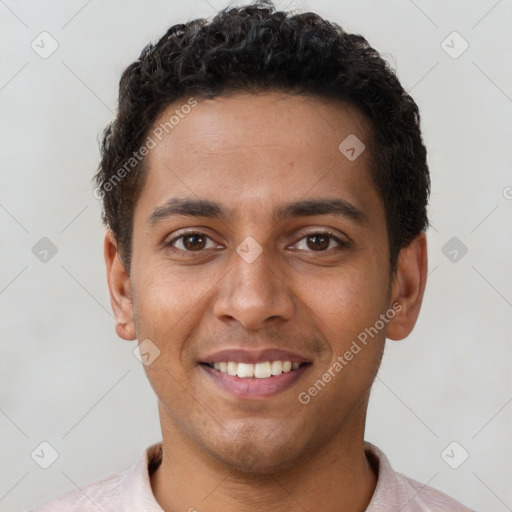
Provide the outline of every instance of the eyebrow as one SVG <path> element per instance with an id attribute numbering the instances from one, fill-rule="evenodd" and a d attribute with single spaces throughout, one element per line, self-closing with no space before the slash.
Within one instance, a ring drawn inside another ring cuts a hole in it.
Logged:
<path id="1" fill-rule="evenodd" d="M 275 222 L 285 219 L 295 217 L 303 217 L 319 215 L 334 215 L 342 217 L 360 224 L 368 223 L 368 218 L 362 211 L 349 202 L 343 199 L 313 199 L 309 200 L 301 200 L 284 204 L 273 211 L 273 218 Z M 148 224 L 153 227 L 163 220 L 173 216 L 185 216 L 210 218 L 226 221 L 233 214 L 231 210 L 214 201 L 202 199 L 182 198 L 170 198 L 164 205 L 156 207 L 148 219 Z"/>

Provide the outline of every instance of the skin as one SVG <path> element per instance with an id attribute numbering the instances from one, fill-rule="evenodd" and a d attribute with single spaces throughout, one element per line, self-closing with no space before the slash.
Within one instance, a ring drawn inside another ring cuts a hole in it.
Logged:
<path id="1" fill-rule="evenodd" d="M 269 92 L 258 95 L 238 94 L 202 101 L 147 155 L 147 180 L 134 210 L 132 264 L 128 275 L 111 232 L 106 233 L 104 250 L 112 306 L 117 319 L 116 333 L 125 340 L 150 340 L 160 349 L 160 356 L 144 369 L 158 399 L 163 442 L 163 461 L 150 480 L 155 497 L 166 512 L 195 509 L 201 512 L 338 510 L 364 511 L 376 486 L 376 475 L 363 451 L 364 428 L 370 389 L 379 365 L 386 337 L 397 341 L 411 333 L 419 313 L 426 279 L 427 258 L 425 233 L 420 233 L 400 254 L 397 272 L 390 276 L 384 206 L 368 172 L 370 143 L 365 118 L 353 107 L 316 98 Z M 313 362 L 296 383 L 274 396 L 262 399 L 242 399 L 214 385 L 199 363 L 202 357 L 224 348 L 272 348 L 291 349 Z M 397 301 L 403 308 L 306 406 L 296 398 L 326 372 L 365 328 L 372 326 Z M 364 222 L 333 214 L 303 215 L 275 221 L 271 212 L 285 203 L 298 200 L 344 198 L 364 214 Z M 167 217 L 151 227 L 147 218 L 170 198 L 210 199 L 233 211 L 227 219 L 186 216 Z M 351 133 L 365 143 L 367 148 L 355 161 L 349 161 L 337 147 Z M 262 254 L 249 264 L 235 250 L 250 235 L 262 247 Z M 349 246 L 342 246 L 332 238 L 328 246 L 307 236 L 327 229 Z M 164 245 L 183 234 L 182 230 L 202 232 L 209 239 L 180 239 L 174 242 L 175 252 Z M 166 119 L 187 100 L 170 105 L 156 124 Z"/>

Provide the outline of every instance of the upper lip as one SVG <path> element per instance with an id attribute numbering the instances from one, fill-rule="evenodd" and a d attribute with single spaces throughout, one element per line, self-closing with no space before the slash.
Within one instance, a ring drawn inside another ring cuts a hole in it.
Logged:
<path id="1" fill-rule="evenodd" d="M 303 363 L 310 362 L 310 360 L 293 352 L 275 348 L 270 348 L 256 351 L 252 351 L 240 349 L 227 349 L 213 353 L 205 357 L 201 362 L 207 363 L 234 362 L 251 364 L 255 364 L 268 361 L 287 361 Z"/>

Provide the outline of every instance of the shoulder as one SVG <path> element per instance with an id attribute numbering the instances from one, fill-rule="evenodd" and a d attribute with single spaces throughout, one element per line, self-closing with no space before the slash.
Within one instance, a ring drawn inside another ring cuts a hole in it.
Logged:
<path id="1" fill-rule="evenodd" d="M 387 458 L 383 452 L 371 443 L 365 442 L 365 454 L 378 475 L 376 489 L 366 512 L 386 512 L 390 510 L 399 510 L 403 512 L 475 512 L 447 495 L 427 485 L 421 483 L 393 470 Z"/>
<path id="2" fill-rule="evenodd" d="M 119 502 L 119 492 L 120 484 L 123 479 L 124 472 L 107 477 L 80 487 L 80 488 L 68 491 L 56 497 L 50 499 L 30 510 L 29 512 L 61 512 L 72 510 L 75 512 L 98 512 L 98 508 L 104 512 L 108 512 L 116 509 L 116 506 Z"/>
<path id="3" fill-rule="evenodd" d="M 150 472 L 156 468 L 161 461 L 162 453 L 162 443 L 160 442 L 142 450 L 136 462 L 130 467 L 121 472 L 82 486 L 50 499 L 28 511 L 29 512 L 115 512 L 139 510 L 162 512 L 152 493 L 150 478 Z"/>
<path id="4" fill-rule="evenodd" d="M 476 512 L 442 492 L 412 479 L 400 473 L 395 473 L 398 479 L 402 481 L 404 485 L 409 487 L 414 494 L 409 505 L 402 512 Z"/>

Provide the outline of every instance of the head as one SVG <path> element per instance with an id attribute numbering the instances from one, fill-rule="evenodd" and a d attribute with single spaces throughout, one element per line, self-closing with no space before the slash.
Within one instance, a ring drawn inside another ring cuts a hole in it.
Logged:
<path id="1" fill-rule="evenodd" d="M 428 225 L 426 209 L 430 187 L 425 147 L 422 142 L 419 111 L 414 101 L 404 90 L 394 72 L 361 35 L 348 34 L 337 24 L 327 21 L 312 13 L 294 15 L 275 11 L 271 3 L 222 10 L 211 22 L 200 19 L 172 26 L 157 43 L 146 45 L 138 59 L 125 70 L 120 81 L 118 113 L 116 119 L 105 129 L 102 146 L 102 158 L 96 178 L 97 194 L 103 200 L 103 221 L 113 232 L 126 266 L 129 271 L 133 236 L 133 212 L 146 178 L 144 148 L 161 112 L 174 103 L 179 107 L 191 98 L 213 98 L 233 93 L 277 90 L 293 95 L 313 96 L 354 106 L 367 120 L 371 147 L 369 173 L 384 203 L 388 235 L 390 270 L 395 270 L 399 251 Z M 166 121 L 165 133 L 174 128 L 175 119 Z M 152 138 L 159 143 L 160 129 Z"/>
<path id="2" fill-rule="evenodd" d="M 120 337 L 150 341 L 160 355 L 144 368 L 159 399 L 162 424 L 205 451 L 211 458 L 240 469 L 269 471 L 317 453 L 326 439 L 334 439 L 344 432 L 361 433 L 370 388 L 379 365 L 385 338 L 400 339 L 410 334 L 419 313 L 426 275 L 426 210 L 430 183 L 417 106 L 401 86 L 394 72 L 361 35 L 354 35 L 312 13 L 294 14 L 276 11 L 269 1 L 254 5 L 223 10 L 211 21 L 200 19 L 171 27 L 156 44 L 149 44 L 121 76 L 117 117 L 104 132 L 101 163 L 96 178 L 107 230 L 105 248 L 109 285 Z M 285 390 L 249 397 L 243 383 L 238 393 L 219 385 L 212 366 L 220 358 L 259 358 L 268 349 L 267 359 L 283 359 L 280 349 L 302 364 Z M 306 392 L 328 372 L 321 390 Z"/>

